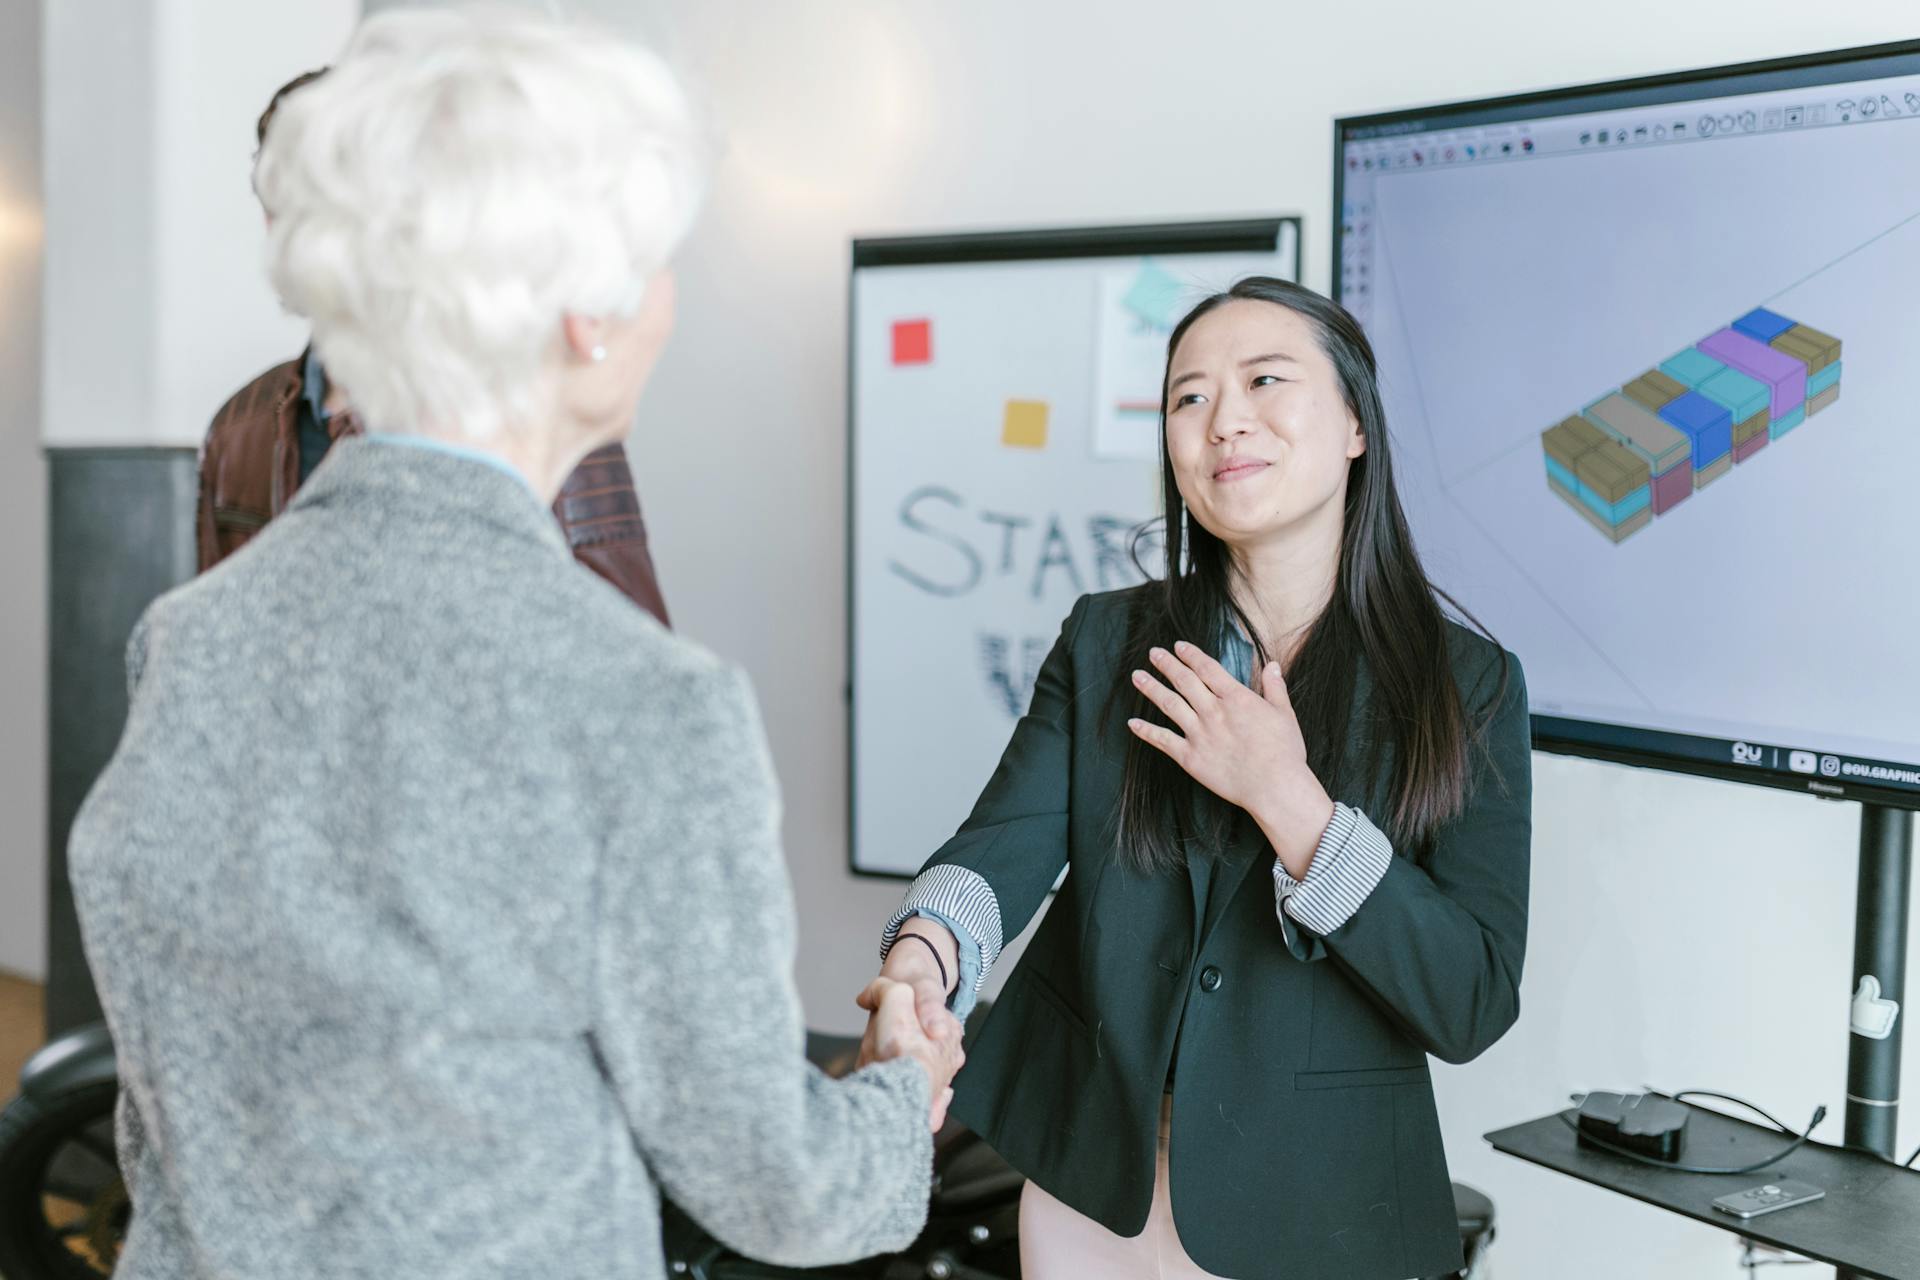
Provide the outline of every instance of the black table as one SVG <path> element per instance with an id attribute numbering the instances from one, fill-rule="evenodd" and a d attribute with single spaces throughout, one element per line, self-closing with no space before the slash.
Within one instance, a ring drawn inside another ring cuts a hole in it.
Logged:
<path id="1" fill-rule="evenodd" d="M 1739 1235 L 1878 1280 L 1920 1280 L 1920 1170 L 1906 1170 L 1871 1153 L 1809 1142 L 1782 1161 L 1752 1175 L 1696 1175 L 1648 1166 L 1605 1151 L 1581 1145 L 1558 1113 L 1484 1135 L 1495 1149 Z M 1701 1107 L 1690 1107 L 1683 1163 L 1732 1168 L 1761 1159 L 1790 1141 L 1778 1131 L 1738 1120 Z M 1819 1186 L 1828 1193 L 1822 1200 L 1742 1220 L 1711 1207 L 1715 1196 L 1789 1178 Z"/>

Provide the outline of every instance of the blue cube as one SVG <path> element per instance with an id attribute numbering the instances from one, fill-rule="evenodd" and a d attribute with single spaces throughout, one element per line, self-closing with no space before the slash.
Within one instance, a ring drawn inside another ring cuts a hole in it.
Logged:
<path id="1" fill-rule="evenodd" d="M 1693 467 L 1696 473 L 1710 465 L 1731 450 L 1733 418 L 1729 408 L 1697 392 L 1690 390 L 1660 410 L 1659 415 L 1662 420 L 1689 437 L 1692 442 Z"/>
<path id="2" fill-rule="evenodd" d="M 1794 326 L 1795 322 L 1763 308 L 1756 308 L 1734 322 L 1732 326 L 1735 330 L 1763 343 L 1770 343 L 1773 339 Z"/>

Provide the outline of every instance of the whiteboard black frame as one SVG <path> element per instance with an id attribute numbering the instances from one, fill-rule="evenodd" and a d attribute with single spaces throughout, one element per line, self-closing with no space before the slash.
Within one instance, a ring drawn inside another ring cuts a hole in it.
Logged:
<path id="1" fill-rule="evenodd" d="M 1225 220 L 863 238 L 851 241 L 847 301 L 845 513 L 846 651 L 846 817 L 849 873 L 857 877 L 910 882 L 911 874 L 862 868 L 857 847 L 857 744 L 855 726 L 857 580 L 855 575 L 856 517 L 855 463 L 858 444 L 855 359 L 857 324 L 855 278 L 862 268 L 1207 254 L 1273 252 L 1289 224 L 1293 232 L 1292 279 L 1299 281 L 1303 266 L 1303 217 L 1296 214 Z"/>
<path id="2" fill-rule="evenodd" d="M 1332 296 L 1340 300 L 1346 143 L 1352 140 L 1494 123 L 1512 123 L 1556 116 L 1850 82 L 1855 79 L 1920 74 L 1920 40 L 1908 40 L 1757 61 L 1336 118 L 1333 123 Z M 1587 718 L 1532 714 L 1533 748 L 1545 752 L 1811 794 L 1818 797 L 1920 811 L 1920 787 L 1876 786 L 1870 782 L 1797 774 L 1777 761 L 1798 744 L 1741 743 L 1771 754 L 1771 763 L 1740 764 L 1733 759 L 1735 740 L 1643 728 Z M 1870 761 L 1848 752 L 1851 759 L 1909 769 L 1920 768 L 1920 762 Z"/>

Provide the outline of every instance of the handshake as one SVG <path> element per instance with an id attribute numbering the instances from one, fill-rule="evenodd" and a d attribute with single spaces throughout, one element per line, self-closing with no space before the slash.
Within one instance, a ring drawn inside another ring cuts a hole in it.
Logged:
<path id="1" fill-rule="evenodd" d="M 929 1124 L 934 1131 L 941 1129 L 954 1092 L 950 1084 L 964 1062 L 962 1025 L 947 1006 L 948 991 L 934 951 L 917 945 L 894 948 L 879 974 L 856 998 L 856 1004 L 870 1014 L 860 1049 L 858 1067 L 905 1057 L 916 1060 L 930 1078 L 932 1102 Z M 955 958 L 952 967 L 957 971 L 957 946 L 942 927 L 920 935 Z"/>

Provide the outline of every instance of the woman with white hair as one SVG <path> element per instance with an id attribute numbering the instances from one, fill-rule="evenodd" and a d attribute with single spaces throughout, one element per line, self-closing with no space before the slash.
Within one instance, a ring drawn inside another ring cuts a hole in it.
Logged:
<path id="1" fill-rule="evenodd" d="M 668 259 L 698 203 L 697 135 L 673 76 L 652 56 L 601 35 L 505 10 L 395 12 L 366 21 L 330 75 L 287 98 L 259 157 L 255 184 L 271 218 L 271 275 L 369 428 L 338 444 L 288 508 L 241 553 L 153 605 L 130 641 L 131 708 L 123 739 L 75 825 L 69 856 L 90 958 L 119 1052 L 121 1160 L 137 1212 L 118 1271 L 123 1277 L 658 1276 L 662 1192 L 732 1248 L 778 1262 L 811 1266 L 906 1247 L 925 1220 L 932 1139 L 960 1055 L 957 1023 L 922 1031 L 906 986 L 875 985 L 877 1065 L 836 1083 L 803 1063 L 792 900 L 777 842 L 778 804 L 764 737 L 742 674 L 665 630 L 572 558 L 546 506 L 584 453 L 624 434 L 674 318 Z"/>

